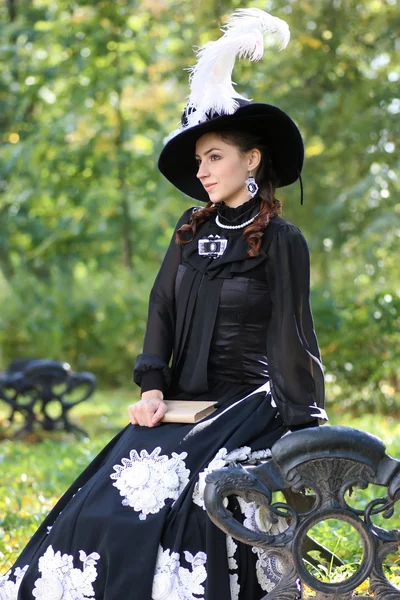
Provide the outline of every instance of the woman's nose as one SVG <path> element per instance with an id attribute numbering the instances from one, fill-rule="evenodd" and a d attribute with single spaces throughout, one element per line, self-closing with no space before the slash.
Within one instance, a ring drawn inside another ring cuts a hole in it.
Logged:
<path id="1" fill-rule="evenodd" d="M 200 179 L 205 177 L 209 175 L 209 171 L 205 163 L 201 163 L 199 166 L 197 174 L 197 177 Z"/>

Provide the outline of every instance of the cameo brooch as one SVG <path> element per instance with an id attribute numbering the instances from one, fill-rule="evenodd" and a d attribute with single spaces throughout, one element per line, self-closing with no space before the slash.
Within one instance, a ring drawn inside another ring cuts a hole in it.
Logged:
<path id="1" fill-rule="evenodd" d="M 227 247 L 228 239 L 220 236 L 217 234 L 215 235 L 211 234 L 207 237 L 205 237 L 198 240 L 198 254 L 202 256 L 215 259 L 223 255 Z"/>

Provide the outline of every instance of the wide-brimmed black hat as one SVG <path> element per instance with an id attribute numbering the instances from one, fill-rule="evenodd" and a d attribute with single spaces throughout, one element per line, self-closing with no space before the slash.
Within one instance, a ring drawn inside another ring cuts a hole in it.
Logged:
<path id="1" fill-rule="evenodd" d="M 286 46 L 290 38 L 289 28 L 286 22 L 259 9 L 238 9 L 231 15 L 223 29 L 224 35 L 217 40 L 206 44 L 197 50 L 198 63 L 190 69 L 190 93 L 188 102 L 181 121 L 181 127 L 170 135 L 166 144 L 160 155 L 158 165 L 161 172 L 172 184 L 187 195 L 207 203 L 210 198 L 197 177 L 198 167 L 195 157 L 195 148 L 197 140 L 206 133 L 231 132 L 245 132 L 254 133 L 263 140 L 263 145 L 267 146 L 269 157 L 274 174 L 276 187 L 282 187 L 293 183 L 300 177 L 304 158 L 304 149 L 302 137 L 296 124 L 284 111 L 273 105 L 253 102 L 238 94 L 233 85 L 231 78 L 236 57 L 245 57 L 255 61 L 261 60 L 264 50 L 264 35 L 273 34 L 274 41 L 279 40 L 281 50 Z"/>
<path id="2" fill-rule="evenodd" d="M 190 197 L 207 202 L 210 197 L 197 177 L 198 165 L 195 156 L 196 141 L 204 134 L 232 131 L 253 133 L 262 138 L 268 149 L 272 167 L 277 179 L 275 187 L 283 187 L 293 183 L 298 179 L 301 173 L 304 159 L 304 147 L 302 137 L 296 124 L 284 111 L 275 106 L 262 103 L 255 103 L 238 99 L 239 108 L 232 114 L 226 115 L 216 115 L 196 125 L 183 129 L 167 142 L 159 157 L 158 166 L 160 171 L 173 185 Z"/>

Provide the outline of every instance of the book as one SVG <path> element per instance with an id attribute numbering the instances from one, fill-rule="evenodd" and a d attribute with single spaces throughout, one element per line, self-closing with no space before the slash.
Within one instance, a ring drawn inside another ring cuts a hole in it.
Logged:
<path id="1" fill-rule="evenodd" d="M 168 400 L 163 400 L 168 407 L 168 411 L 160 421 L 164 423 L 196 423 L 205 417 L 210 415 L 216 410 L 215 406 L 217 402 L 205 401 Z"/>

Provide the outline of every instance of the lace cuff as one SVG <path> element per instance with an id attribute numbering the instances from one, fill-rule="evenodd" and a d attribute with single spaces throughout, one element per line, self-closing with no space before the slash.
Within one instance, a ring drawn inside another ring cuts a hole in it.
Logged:
<path id="1" fill-rule="evenodd" d="M 171 383 L 171 371 L 169 367 L 159 356 L 151 354 L 140 354 L 137 358 L 134 370 L 134 375 L 133 379 L 136 384 L 142 388 L 142 392 L 151 389 L 161 389 L 164 393 L 164 390 L 169 388 Z"/>

